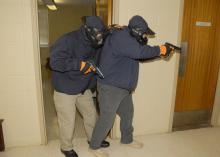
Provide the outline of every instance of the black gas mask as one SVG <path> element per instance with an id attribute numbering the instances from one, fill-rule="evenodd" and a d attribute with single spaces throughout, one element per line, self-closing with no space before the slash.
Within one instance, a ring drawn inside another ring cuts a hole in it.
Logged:
<path id="1" fill-rule="evenodd" d="M 146 45 L 148 42 L 148 33 L 147 32 L 142 30 L 143 29 L 137 28 L 130 28 L 130 34 L 142 45 Z"/>
<path id="2" fill-rule="evenodd" d="M 105 37 L 106 37 L 106 33 L 105 30 L 99 31 L 97 28 L 88 26 L 86 25 L 84 25 L 85 31 L 88 38 L 91 43 L 92 47 L 97 48 L 101 47 L 103 45 Z"/>

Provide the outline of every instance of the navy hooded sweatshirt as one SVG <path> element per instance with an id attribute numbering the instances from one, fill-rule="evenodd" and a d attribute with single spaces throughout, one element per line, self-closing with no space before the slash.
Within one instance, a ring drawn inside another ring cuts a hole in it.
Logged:
<path id="1" fill-rule="evenodd" d="M 86 35 L 85 28 L 82 26 L 79 30 L 75 31 L 65 34 L 57 40 L 51 49 L 50 60 L 50 65 L 52 69 L 52 83 L 56 91 L 67 94 L 72 95 L 78 94 L 83 92 L 87 89 L 90 89 L 96 86 L 96 79 L 93 72 L 88 74 L 84 74 L 80 71 L 80 67 L 81 61 L 91 60 L 97 60 L 98 52 L 100 50 L 92 48 L 91 44 Z M 90 26 L 98 28 L 99 30 L 103 29 L 104 25 L 100 19 L 92 16 L 87 18 L 86 24 Z"/>
<path id="2" fill-rule="evenodd" d="M 148 59 L 156 57 L 160 55 L 160 50 L 159 46 L 142 45 L 138 43 L 136 39 L 130 35 L 130 29 L 126 26 L 123 30 L 116 30 L 111 33 L 107 38 L 104 46 L 101 53 L 100 63 L 99 66 L 105 77 L 104 79 L 98 79 L 98 82 L 129 90 L 129 91 L 133 91 L 136 87 L 138 79 L 139 67 L 139 59 Z M 140 27 L 143 29 L 148 29 L 147 23 L 139 16 L 136 16 L 131 19 L 129 23 L 129 27 Z"/>

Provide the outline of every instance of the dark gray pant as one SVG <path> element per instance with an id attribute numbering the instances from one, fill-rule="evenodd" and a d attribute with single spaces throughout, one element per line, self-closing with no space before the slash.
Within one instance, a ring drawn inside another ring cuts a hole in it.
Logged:
<path id="1" fill-rule="evenodd" d="M 132 96 L 130 92 L 127 90 L 104 84 L 98 83 L 98 98 L 100 110 L 100 115 L 93 132 L 90 144 L 90 148 L 92 149 L 96 149 L 100 148 L 101 143 L 106 137 L 109 131 L 112 127 L 115 119 L 116 114 L 118 114 L 120 118 L 121 142 L 122 143 L 127 144 L 132 142 L 133 140 L 133 125 L 132 127 L 133 113 L 134 112 L 133 105 Z"/>

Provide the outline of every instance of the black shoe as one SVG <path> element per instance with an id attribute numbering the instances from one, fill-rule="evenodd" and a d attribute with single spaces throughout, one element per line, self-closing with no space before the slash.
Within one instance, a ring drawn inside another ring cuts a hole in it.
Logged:
<path id="1" fill-rule="evenodd" d="M 78 157 L 77 153 L 73 150 L 73 149 L 69 151 L 65 151 L 61 149 L 61 151 L 65 156 L 66 157 Z"/>
<path id="2" fill-rule="evenodd" d="M 111 146 L 110 145 L 110 143 L 109 142 L 104 140 L 103 142 L 102 140 L 101 147 L 104 148 Z M 88 144 L 90 144 L 90 142 L 88 140 Z"/>
<path id="3" fill-rule="evenodd" d="M 105 148 L 110 146 L 110 143 L 109 142 L 104 140 L 103 142 L 102 140 L 101 147 Z"/>

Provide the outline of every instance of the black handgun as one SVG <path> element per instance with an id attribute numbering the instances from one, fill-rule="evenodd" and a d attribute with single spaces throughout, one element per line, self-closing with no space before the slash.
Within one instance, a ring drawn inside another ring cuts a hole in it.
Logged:
<path id="1" fill-rule="evenodd" d="M 168 42 L 167 42 L 164 44 L 170 47 L 175 51 L 181 53 L 181 48 L 172 44 Z"/>
<path id="2" fill-rule="evenodd" d="M 98 74 L 99 77 L 103 79 L 104 79 L 104 76 L 100 69 L 98 68 L 94 62 L 95 61 L 89 60 L 85 62 L 89 63 L 87 64 L 91 64 L 89 65 L 96 71 L 93 71 L 97 74 Z"/>

